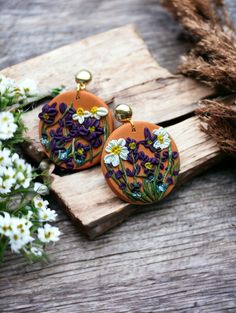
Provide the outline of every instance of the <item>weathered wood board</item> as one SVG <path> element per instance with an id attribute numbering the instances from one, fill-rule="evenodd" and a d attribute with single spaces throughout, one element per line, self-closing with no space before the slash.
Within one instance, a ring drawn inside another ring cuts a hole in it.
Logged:
<path id="1" fill-rule="evenodd" d="M 88 90 L 103 98 L 111 107 L 122 102 L 131 104 L 134 112 L 134 120 L 145 120 L 150 122 L 159 123 L 167 122 L 171 125 L 168 130 L 178 145 L 181 162 L 181 171 L 179 179 L 179 185 L 213 164 L 222 156 L 215 143 L 199 130 L 199 120 L 194 116 L 183 119 L 195 109 L 197 100 L 213 94 L 213 91 L 189 79 L 180 76 L 176 76 L 158 65 L 152 57 L 143 41 L 137 33 L 133 26 L 127 26 L 91 37 L 81 41 L 61 48 L 6 69 L 1 73 L 14 78 L 31 77 L 37 81 L 42 92 L 47 94 L 49 89 L 65 84 L 69 89 L 74 87 L 74 73 L 81 68 L 89 68 L 93 73 L 93 82 L 89 85 Z M 73 219 L 89 237 L 93 238 L 119 223 L 135 210 L 137 206 L 128 205 L 117 198 L 106 185 L 99 166 L 91 169 L 63 176 L 53 175 L 52 190 L 59 201 Z M 28 154 L 37 161 L 41 161 L 44 156 L 38 135 L 38 114 L 42 107 L 38 107 L 24 115 L 24 120 L 28 128 L 27 136 L 31 139 L 32 143 L 27 150 Z M 183 118 L 181 122 L 175 124 L 173 120 L 177 118 Z"/>

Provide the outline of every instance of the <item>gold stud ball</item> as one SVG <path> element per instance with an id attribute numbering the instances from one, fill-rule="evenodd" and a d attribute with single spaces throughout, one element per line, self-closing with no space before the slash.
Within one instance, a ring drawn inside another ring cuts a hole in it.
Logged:
<path id="1" fill-rule="evenodd" d="M 77 84 L 82 84 L 86 85 L 92 80 L 92 76 L 91 72 L 85 69 L 83 69 L 79 71 L 75 76 L 75 80 Z"/>
<path id="2" fill-rule="evenodd" d="M 115 117 L 119 122 L 124 123 L 130 121 L 132 117 L 132 110 L 130 106 L 126 104 L 120 104 L 115 107 Z"/>

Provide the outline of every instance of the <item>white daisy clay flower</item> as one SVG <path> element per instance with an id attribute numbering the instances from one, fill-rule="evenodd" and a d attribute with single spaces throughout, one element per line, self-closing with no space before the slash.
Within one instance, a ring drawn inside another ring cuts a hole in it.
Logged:
<path id="1" fill-rule="evenodd" d="M 55 211 L 56 210 L 52 210 L 48 208 L 44 208 L 40 209 L 38 213 L 39 219 L 39 221 L 44 222 L 46 221 L 51 222 L 56 220 L 57 214 Z"/>
<path id="2" fill-rule="evenodd" d="M 108 110 L 104 107 L 99 107 L 95 106 L 91 108 L 90 113 L 89 111 L 85 111 L 87 115 L 88 114 L 91 117 L 93 117 L 97 119 L 97 120 L 101 120 L 99 119 L 107 115 L 108 114 Z"/>
<path id="3" fill-rule="evenodd" d="M 79 124 L 83 124 L 85 118 L 90 116 L 88 111 L 86 111 L 81 107 L 79 107 L 76 112 L 77 113 L 73 114 L 72 118 L 74 119 L 72 120 L 77 120 Z"/>
<path id="4" fill-rule="evenodd" d="M 37 182 L 35 182 L 34 185 L 34 191 L 41 195 L 45 195 L 49 194 L 49 190 L 47 186 L 41 183 Z"/>
<path id="5" fill-rule="evenodd" d="M 168 134 L 164 128 L 160 127 L 160 128 L 153 130 L 153 132 L 152 133 L 157 136 L 157 138 L 153 145 L 155 149 L 159 149 L 157 148 L 163 149 L 167 148 L 170 144 L 170 139 L 168 135 Z"/>
<path id="6" fill-rule="evenodd" d="M 47 243 L 51 241 L 53 241 L 54 242 L 59 240 L 59 237 L 61 233 L 57 227 L 53 227 L 49 224 L 45 224 L 44 227 L 42 227 L 38 228 L 38 237 L 41 242 Z"/>
<path id="7" fill-rule="evenodd" d="M 129 154 L 128 148 L 124 145 L 126 145 L 126 143 L 125 139 L 121 138 L 117 140 L 111 140 L 105 149 L 109 154 L 107 154 L 104 158 L 104 163 L 107 164 L 111 164 L 115 167 L 119 165 L 120 163 L 120 159 L 127 160 L 128 152 Z"/>
<path id="8" fill-rule="evenodd" d="M 47 200 L 44 200 L 40 197 L 42 196 L 37 195 L 39 196 L 34 197 L 33 201 L 35 208 L 40 209 L 46 209 L 48 207 L 49 203 Z"/>

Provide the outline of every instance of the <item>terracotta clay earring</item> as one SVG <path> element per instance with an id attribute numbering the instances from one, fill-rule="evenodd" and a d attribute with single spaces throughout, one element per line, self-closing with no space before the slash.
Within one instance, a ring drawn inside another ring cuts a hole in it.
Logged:
<path id="1" fill-rule="evenodd" d="M 77 85 L 77 89 L 64 92 L 58 95 L 42 108 L 42 112 L 39 115 L 40 120 L 39 125 L 39 134 L 41 143 L 43 146 L 46 154 L 54 163 L 63 168 L 77 170 L 88 168 L 100 162 L 103 146 L 113 128 L 113 122 L 112 115 L 104 101 L 85 90 L 86 85 L 91 81 L 92 77 L 91 73 L 85 69 L 78 72 L 75 78 Z"/>
<path id="2" fill-rule="evenodd" d="M 111 133 L 105 144 L 101 161 L 102 170 L 108 184 L 115 194 L 126 202 L 134 204 L 149 204 L 160 200 L 170 193 L 176 183 L 180 167 L 180 163 L 179 154 L 175 143 L 171 137 L 164 128 L 148 122 L 131 120 L 132 114 L 131 108 L 124 104 L 116 106 L 115 113 L 116 120 L 124 124 Z"/>

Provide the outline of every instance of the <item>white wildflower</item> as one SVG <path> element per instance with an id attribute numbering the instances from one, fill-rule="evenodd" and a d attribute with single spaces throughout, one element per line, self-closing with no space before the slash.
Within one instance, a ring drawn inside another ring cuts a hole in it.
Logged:
<path id="1" fill-rule="evenodd" d="M 88 116 L 96 118 L 97 120 L 101 120 L 99 119 L 105 116 L 108 115 L 108 111 L 107 108 L 103 107 L 101 107 L 93 106 L 90 111 L 85 111 L 85 115 Z"/>
<path id="2" fill-rule="evenodd" d="M 11 151 L 9 149 L 5 148 L 2 150 L 0 150 L 0 166 L 10 166 L 12 165 L 12 161 L 10 155 L 11 155 Z"/>
<path id="3" fill-rule="evenodd" d="M 31 79 L 25 79 L 24 81 L 20 82 L 18 86 L 21 92 L 21 94 L 25 94 L 28 97 L 33 97 L 37 95 L 38 93 L 37 85 L 35 81 Z"/>
<path id="4" fill-rule="evenodd" d="M 14 123 L 14 115 L 10 112 L 0 112 L 0 139 L 2 140 L 6 140 L 12 138 L 17 128 L 17 124 Z"/>
<path id="5" fill-rule="evenodd" d="M 53 241 L 54 242 L 59 240 L 60 232 L 58 228 L 57 227 L 53 227 L 49 224 L 45 224 L 44 227 L 42 227 L 38 228 L 38 237 L 41 242 L 47 243 L 51 241 Z"/>
<path id="6" fill-rule="evenodd" d="M 40 209 L 46 209 L 48 207 L 49 203 L 47 200 L 43 200 L 41 196 L 37 195 L 39 196 L 34 197 L 33 199 L 33 203 L 35 207 L 35 208 Z"/>
<path id="7" fill-rule="evenodd" d="M 38 214 L 39 218 L 39 221 L 43 222 L 46 221 L 51 222 L 56 220 L 57 214 L 55 211 L 56 210 L 52 210 L 48 208 L 41 208 L 43 209 L 39 210 Z"/>
<path id="8" fill-rule="evenodd" d="M 3 212 L 4 216 L 0 215 L 0 234 L 2 234 L 6 236 L 9 236 L 11 234 L 12 230 L 12 223 L 10 214 L 6 212 Z"/>

